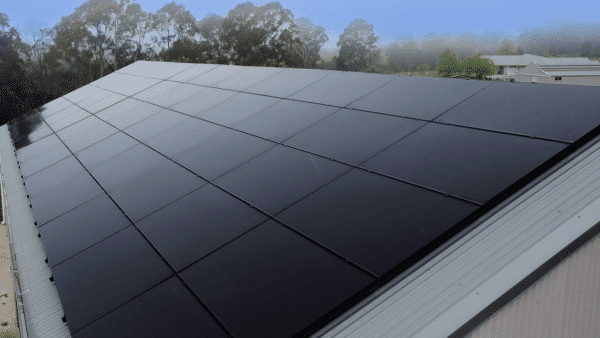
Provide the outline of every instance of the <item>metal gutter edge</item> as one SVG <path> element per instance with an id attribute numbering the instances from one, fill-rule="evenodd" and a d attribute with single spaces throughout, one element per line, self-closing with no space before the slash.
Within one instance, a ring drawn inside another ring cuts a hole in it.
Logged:
<path id="1" fill-rule="evenodd" d="M 597 137 L 522 189 L 509 200 L 499 205 L 456 237 L 454 241 L 423 259 L 420 265 L 403 274 L 314 335 L 316 336 L 337 337 L 448 337 L 522 280 L 600 221 L 600 182 L 597 178 L 597 173 L 600 169 L 600 144 Z"/>
<path id="2" fill-rule="evenodd" d="M 19 323 L 21 331 L 26 333 L 20 337 L 71 337 L 68 327 L 62 320 L 64 314 L 57 290 L 53 282 L 48 279 L 52 274 L 49 266 L 45 261 L 46 255 L 38 230 L 34 223 L 34 217 L 23 181 L 7 125 L 0 126 L 0 156 L 2 160 L 2 180 L 4 194 L 3 203 L 6 209 L 6 217 L 9 221 L 9 225 L 12 247 L 14 251 L 15 265 L 18 269 L 18 284 L 14 287 L 25 291 L 19 292 L 18 299 L 22 309 L 23 321 Z"/>
<path id="3" fill-rule="evenodd" d="M 2 153 L 0 153 L 0 189 L 2 205 L 2 212 L 3 218 L 2 223 L 6 224 L 9 240 L 9 246 L 12 264 L 11 276 L 14 287 L 14 294 L 16 303 L 17 317 L 17 321 L 21 338 L 28 338 L 27 330 L 22 302 L 19 297 L 21 296 L 20 284 L 18 282 L 18 274 L 19 272 L 13 244 L 13 237 L 11 229 L 12 224 L 10 220 L 10 216 L 8 212 L 6 189 L 3 176 L 2 163 Z"/>

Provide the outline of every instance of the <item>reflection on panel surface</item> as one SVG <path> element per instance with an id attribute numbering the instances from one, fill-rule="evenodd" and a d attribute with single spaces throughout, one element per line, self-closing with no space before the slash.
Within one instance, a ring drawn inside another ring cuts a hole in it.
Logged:
<path id="1" fill-rule="evenodd" d="M 439 244 L 467 224 L 464 218 L 490 206 L 497 195 L 531 172 L 550 166 L 547 161 L 600 123 L 600 88 L 422 78 L 334 71 L 138 61 L 11 121 L 9 128 L 33 212 L 73 337 L 225 337 L 280 337 L 314 333 L 341 310 L 355 305 L 375 286 L 386 282 L 413 261 L 418 250 L 433 250 L 432 240 Z"/>
<path id="2" fill-rule="evenodd" d="M 373 278 L 348 264 L 305 239 L 273 221 L 268 221 L 225 247 L 188 268 L 181 273 L 184 280 L 236 337 L 290 337 L 338 305 L 348 297 L 372 282 Z M 292 290 L 303 290 L 300 292 L 289 292 Z"/>
<path id="3" fill-rule="evenodd" d="M 15 149 L 18 150 L 49 135 L 53 132 L 36 110 L 32 110 L 25 114 L 19 118 L 14 120 L 9 123 L 9 129 L 11 137 L 14 143 Z"/>

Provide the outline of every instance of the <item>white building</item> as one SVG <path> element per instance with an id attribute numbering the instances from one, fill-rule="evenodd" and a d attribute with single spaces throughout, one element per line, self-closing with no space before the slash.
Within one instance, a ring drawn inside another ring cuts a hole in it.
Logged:
<path id="1" fill-rule="evenodd" d="M 517 82 L 542 83 L 572 85 L 600 86 L 600 62 L 596 61 L 592 61 L 585 57 L 565 58 L 550 58 L 528 54 L 523 55 L 484 55 L 484 57 L 492 60 L 497 68 L 498 74 L 489 78 L 496 79 L 509 80 Z"/>

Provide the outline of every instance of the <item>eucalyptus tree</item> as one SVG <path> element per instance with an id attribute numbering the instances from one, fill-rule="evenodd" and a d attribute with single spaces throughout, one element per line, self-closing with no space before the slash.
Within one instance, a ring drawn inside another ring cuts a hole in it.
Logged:
<path id="1" fill-rule="evenodd" d="M 158 38 L 155 39 L 156 44 L 162 47 L 166 44 L 168 50 L 171 46 L 171 42 L 182 37 L 186 37 L 192 36 L 197 32 L 196 21 L 193 15 L 182 5 L 177 5 L 174 1 L 165 5 L 156 12 L 151 15 L 152 29 L 158 34 Z"/>
<path id="2" fill-rule="evenodd" d="M 374 27 L 363 19 L 354 19 L 340 36 L 337 45 L 340 49 L 339 55 L 337 61 L 337 65 L 340 70 L 351 71 L 360 71 L 366 68 L 368 65 L 377 55 L 375 51 L 375 45 L 378 39 L 374 32 Z"/>
<path id="3" fill-rule="evenodd" d="M 128 33 L 131 41 L 135 46 L 135 51 L 133 54 L 133 62 L 137 61 L 142 53 L 143 47 L 148 44 L 144 42 L 147 36 L 152 30 L 152 21 L 149 13 L 141 9 L 141 5 L 138 3 L 130 3 L 125 10 L 125 16 L 121 26 L 124 32 Z"/>
<path id="4" fill-rule="evenodd" d="M 301 43 L 297 36 L 297 28 L 294 22 L 292 11 L 283 8 L 281 4 L 277 2 L 268 3 L 262 6 L 256 6 L 249 1 L 238 5 L 228 13 L 222 23 L 223 30 L 221 37 L 227 56 L 232 63 L 240 65 L 302 67 L 304 62 L 294 50 L 294 45 Z"/>
<path id="5" fill-rule="evenodd" d="M 326 35 L 324 27 L 315 25 L 307 18 L 300 18 L 294 21 L 298 28 L 298 37 L 301 43 L 295 45 L 295 49 L 298 54 L 303 60 L 306 68 L 316 68 L 318 62 L 320 58 L 319 53 L 323 45 L 329 40 L 327 35 Z"/>

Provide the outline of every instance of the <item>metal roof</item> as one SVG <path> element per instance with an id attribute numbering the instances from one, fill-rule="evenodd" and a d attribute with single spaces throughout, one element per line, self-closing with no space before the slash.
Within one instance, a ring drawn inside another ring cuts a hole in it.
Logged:
<path id="1" fill-rule="evenodd" d="M 585 243 L 513 300 L 485 321 L 468 335 L 467 338 L 492 337 L 496 338 L 507 337 L 529 337 L 533 338 L 560 337 L 600 337 L 600 289 L 597 284 L 600 279 L 600 235 L 597 235 Z"/>
<path id="2" fill-rule="evenodd" d="M 566 58 L 549 58 L 541 56 L 529 54 L 522 55 L 483 55 L 483 57 L 491 59 L 496 66 L 526 66 L 532 62 L 539 65 L 563 65 L 567 66 L 576 65 L 600 65 L 599 61 L 590 61 L 589 58 L 582 57 Z"/>
<path id="3" fill-rule="evenodd" d="M 20 293 L 18 304 L 25 317 L 19 320 L 22 337 L 42 338 L 51 337 L 63 338 L 70 337 L 69 331 L 62 319 L 64 314 L 55 285 L 48 279 L 52 275 L 49 266 L 45 263 L 46 255 L 42 242 L 38 236 L 39 232 L 34 223 L 35 219 L 29 203 L 20 170 L 6 124 L 0 128 L 0 155 L 3 185 L 7 198 L 2 201 L 6 206 L 5 220 L 11 232 L 11 237 L 16 260 L 15 269 L 17 270 Z"/>

